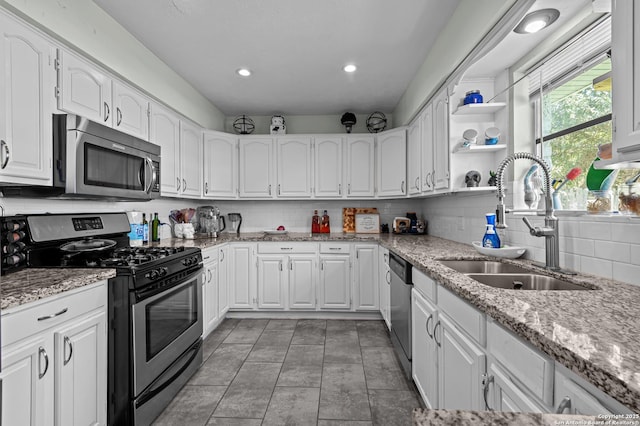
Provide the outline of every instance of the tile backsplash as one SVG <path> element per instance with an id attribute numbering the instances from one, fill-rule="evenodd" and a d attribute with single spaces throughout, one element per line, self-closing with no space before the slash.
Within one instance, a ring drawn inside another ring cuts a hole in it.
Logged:
<path id="1" fill-rule="evenodd" d="M 640 218 L 622 216 L 572 215 L 561 211 L 556 213 L 559 219 L 560 249 L 560 265 L 564 268 L 633 284 L 640 285 Z M 485 228 L 485 214 L 495 211 L 497 200 L 495 193 L 478 195 L 460 195 L 425 199 L 422 204 L 422 213 L 429 223 L 429 234 L 469 244 L 473 241 L 481 241 Z M 524 257 L 541 262 L 545 262 L 545 238 L 531 236 L 528 229 L 522 221 L 522 215 L 507 214 L 507 229 L 500 231 L 502 242 L 514 246 L 525 246 L 528 250 Z M 534 226 L 544 226 L 544 216 L 528 216 Z M 506 198 L 505 205 L 511 206 L 510 196 Z"/>

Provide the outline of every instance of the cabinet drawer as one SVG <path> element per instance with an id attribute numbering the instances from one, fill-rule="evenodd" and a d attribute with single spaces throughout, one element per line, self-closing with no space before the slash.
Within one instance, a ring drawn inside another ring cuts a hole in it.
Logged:
<path id="1" fill-rule="evenodd" d="M 413 267 L 412 276 L 414 287 L 425 297 L 433 302 L 437 301 L 436 300 L 436 282 L 422 272 Z"/>
<path id="2" fill-rule="evenodd" d="M 441 286 L 437 286 L 437 305 L 453 319 L 453 322 L 473 339 L 484 347 L 486 343 L 486 322 L 485 315 L 479 311 L 450 291 Z"/>
<path id="3" fill-rule="evenodd" d="M 317 250 L 317 244 L 313 243 L 272 242 L 271 242 L 267 243 L 258 243 L 257 251 L 261 254 L 276 254 L 299 253 L 315 253 Z"/>
<path id="4" fill-rule="evenodd" d="M 350 254 L 350 243 L 320 243 L 320 253 L 327 254 Z"/>
<path id="5" fill-rule="evenodd" d="M 521 384 L 546 405 L 551 406 L 553 402 L 553 383 L 554 365 L 552 360 L 505 329 L 494 322 L 490 321 L 487 328 L 487 341 L 489 353 L 505 367 L 506 372 L 513 381 Z"/>
<path id="6" fill-rule="evenodd" d="M 204 263 L 218 261 L 219 253 L 219 248 L 222 246 L 212 246 L 214 247 L 210 247 L 202 249 L 202 253 L 203 261 Z"/>
<path id="7" fill-rule="evenodd" d="M 106 280 L 77 290 L 73 290 L 66 294 L 58 295 L 27 305 L 2 313 L 2 345 L 4 346 L 45 330 L 50 327 L 59 324 L 77 316 L 103 306 L 107 304 Z"/>

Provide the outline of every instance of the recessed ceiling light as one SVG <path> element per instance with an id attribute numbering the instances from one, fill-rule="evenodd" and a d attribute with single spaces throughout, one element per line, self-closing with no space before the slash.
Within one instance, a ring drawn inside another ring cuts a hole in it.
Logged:
<path id="1" fill-rule="evenodd" d="M 522 34 L 528 34 L 535 33 L 549 26 L 557 20 L 560 14 L 559 10 L 548 8 L 550 9 L 543 9 L 532 12 L 526 15 L 514 29 L 513 31 Z"/>
<path id="2" fill-rule="evenodd" d="M 352 73 L 356 71 L 357 69 L 356 65 L 352 64 L 349 64 L 344 66 L 343 70 L 348 73 Z"/>
<path id="3" fill-rule="evenodd" d="M 250 70 L 246 68 L 241 68 L 236 71 L 238 75 L 239 75 L 243 77 L 247 77 L 251 75 L 252 74 L 251 70 Z"/>

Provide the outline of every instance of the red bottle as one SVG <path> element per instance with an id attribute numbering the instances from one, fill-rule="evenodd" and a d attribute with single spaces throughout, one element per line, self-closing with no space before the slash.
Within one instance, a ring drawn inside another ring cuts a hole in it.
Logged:
<path id="1" fill-rule="evenodd" d="M 314 215 L 313 213 L 312 219 L 311 230 L 312 234 L 320 233 L 320 218 L 318 215 L 318 210 L 314 210 Z"/>
<path id="2" fill-rule="evenodd" d="M 330 219 L 327 213 L 327 210 L 324 210 L 324 212 L 320 222 L 320 233 L 330 233 Z"/>

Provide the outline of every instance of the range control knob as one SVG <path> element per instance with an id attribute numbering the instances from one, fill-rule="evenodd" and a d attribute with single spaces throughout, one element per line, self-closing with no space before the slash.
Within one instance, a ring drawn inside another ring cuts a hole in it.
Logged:
<path id="1" fill-rule="evenodd" d="M 145 273 L 145 277 L 151 280 L 155 280 L 158 278 L 159 274 L 157 270 L 152 270 L 146 274 Z"/>
<path id="2" fill-rule="evenodd" d="M 168 268 L 166 267 L 161 267 L 163 268 L 159 268 L 158 273 L 160 277 L 165 277 L 168 273 Z"/>

